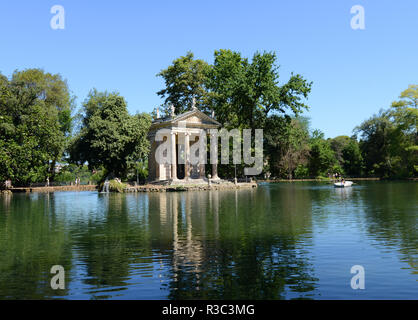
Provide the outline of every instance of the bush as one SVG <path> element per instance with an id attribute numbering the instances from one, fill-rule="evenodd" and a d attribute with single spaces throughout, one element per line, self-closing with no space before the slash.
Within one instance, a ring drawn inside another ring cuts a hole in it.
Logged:
<path id="1" fill-rule="evenodd" d="M 91 175 L 91 181 L 97 184 L 104 181 L 105 179 L 105 170 L 101 169 L 103 170 L 100 170 Z"/>
<path id="2" fill-rule="evenodd" d="M 309 170 L 306 166 L 299 164 L 301 165 L 298 165 L 294 172 L 295 177 L 300 179 L 303 178 L 307 178 L 309 175 Z"/>
<path id="3" fill-rule="evenodd" d="M 111 179 L 113 180 L 109 180 L 109 192 L 114 192 L 123 193 L 127 187 L 127 184 L 120 182 L 117 180 L 115 179 Z M 104 184 L 104 182 L 102 182 L 99 186 L 99 191 L 103 190 Z"/>

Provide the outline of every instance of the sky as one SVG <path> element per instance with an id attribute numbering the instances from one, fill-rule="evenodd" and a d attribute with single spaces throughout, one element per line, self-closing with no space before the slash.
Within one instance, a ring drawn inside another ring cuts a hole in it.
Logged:
<path id="1" fill-rule="evenodd" d="M 277 54 L 280 73 L 280 84 L 284 84 L 294 71 L 313 83 L 312 90 L 307 102 L 311 109 L 303 115 L 310 117 L 312 128 L 319 129 L 328 137 L 351 135 L 353 128 L 383 108 L 387 108 L 409 84 L 418 84 L 418 0 L 391 1 L 387 0 L 280 0 L 237 1 L 233 0 L 185 1 L 71 0 L 17 0 L 9 1 L 1 0 L 0 5 L 0 73 L 9 77 L 15 69 L 40 68 L 52 73 L 59 73 L 65 78 L 80 107 L 91 89 L 118 91 L 127 101 L 130 113 L 150 112 L 164 101 L 155 93 L 163 88 L 165 82 L 155 74 L 171 65 L 173 60 L 191 51 L 200 59 L 213 63 L 214 50 L 229 49 L 240 52 L 250 59 L 256 51 L 272 51 Z M 65 29 L 52 29 L 50 23 L 54 16 L 50 9 L 55 5 L 61 5 L 65 11 Z M 356 14 L 350 12 L 354 5 L 361 5 L 364 9 L 365 29 L 353 29 L 350 22 Z"/>

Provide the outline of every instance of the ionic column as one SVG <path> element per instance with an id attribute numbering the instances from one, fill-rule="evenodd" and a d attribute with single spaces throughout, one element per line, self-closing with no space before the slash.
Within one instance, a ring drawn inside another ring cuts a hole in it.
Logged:
<path id="1" fill-rule="evenodd" d="M 171 132 L 171 179 L 176 180 L 177 178 L 177 169 L 176 162 L 177 164 L 176 157 L 176 134 L 175 132 Z"/>
<path id="2" fill-rule="evenodd" d="M 190 176 L 190 133 L 186 132 L 185 135 L 185 179 L 188 180 Z"/>

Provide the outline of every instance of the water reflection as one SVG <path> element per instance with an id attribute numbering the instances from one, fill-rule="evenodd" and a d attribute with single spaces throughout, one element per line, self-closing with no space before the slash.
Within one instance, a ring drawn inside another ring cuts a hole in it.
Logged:
<path id="1" fill-rule="evenodd" d="M 401 260 L 407 262 L 414 274 L 418 274 L 418 220 L 417 216 L 418 208 L 417 201 L 411 201 L 411 199 L 417 199 L 418 193 L 418 185 L 415 183 L 395 182 L 389 183 L 385 182 L 380 184 L 374 183 L 372 188 L 367 188 L 367 197 L 365 197 L 365 205 L 371 209 L 367 211 L 365 216 L 368 236 L 376 241 L 387 250 L 388 249 L 397 250 L 401 256 Z"/>
<path id="2" fill-rule="evenodd" d="M 172 193 L 100 194 L 93 192 L 15 195 L 0 198 L 0 298 L 68 298 L 91 299 L 121 298 L 130 299 L 267 299 L 337 297 L 351 298 L 352 290 L 340 286 L 339 281 L 348 277 L 344 270 L 352 260 L 359 257 L 366 261 L 378 261 L 387 255 L 384 251 L 370 255 L 374 247 L 401 253 L 400 261 L 406 263 L 417 275 L 417 203 L 410 191 L 417 192 L 416 185 L 367 184 L 345 189 L 335 189 L 327 184 L 289 184 L 265 185 L 253 190 L 240 190 Z M 67 290 L 53 291 L 49 287 L 51 265 L 62 264 L 66 271 Z M 328 267 L 343 270 L 334 278 Z M 392 262 L 390 271 L 395 273 L 400 267 Z M 357 248 L 368 248 L 362 256 L 358 256 Z M 410 293 L 409 281 L 404 292 Z M 402 272 L 403 281 L 408 277 Z"/>
<path id="3" fill-rule="evenodd" d="M 38 299 L 51 297 L 57 295 L 49 286 L 50 280 L 50 268 L 56 264 L 62 264 L 66 269 L 71 269 L 72 254 L 71 249 L 71 240 L 64 230 L 63 222 L 55 218 L 54 206 L 50 204 L 54 197 L 54 194 L 42 196 L 35 201 L 32 195 L 8 196 L 3 202 L 0 213 L 0 298 L 27 299 Z M 68 290 L 62 290 L 59 295 L 65 296 L 68 294 Z"/>

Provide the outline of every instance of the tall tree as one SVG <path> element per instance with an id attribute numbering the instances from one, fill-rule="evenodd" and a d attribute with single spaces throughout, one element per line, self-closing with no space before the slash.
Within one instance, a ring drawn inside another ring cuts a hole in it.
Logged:
<path id="1" fill-rule="evenodd" d="M 0 180 L 11 179 L 14 185 L 24 185 L 32 182 L 44 180 L 47 175 L 53 175 L 55 162 L 60 159 L 65 148 L 68 134 L 71 127 L 71 111 L 73 99 L 70 94 L 66 82 L 58 75 L 53 75 L 38 69 L 30 69 L 23 71 L 16 71 L 9 81 L 5 76 L 0 76 L 0 130 L 2 138 L 0 142 Z"/>
<path id="2" fill-rule="evenodd" d="M 242 57 L 240 53 L 229 50 L 215 51 L 214 63 L 209 73 L 208 82 L 210 109 L 214 110 L 218 119 L 226 128 L 241 128 L 258 129 L 263 128 L 267 143 L 264 154 L 270 165 L 270 171 L 276 174 L 287 165 L 286 173 L 293 172 L 293 163 L 304 153 L 299 145 L 298 139 L 292 142 L 287 139 L 287 148 L 282 144 L 274 143 L 284 136 L 294 138 L 297 134 L 297 130 L 291 134 L 286 132 L 288 121 L 285 116 L 289 116 L 289 112 L 295 116 L 308 108 L 304 101 L 308 96 L 312 85 L 299 75 L 292 75 L 289 81 L 279 86 L 279 75 L 276 54 L 269 52 L 255 53 L 251 61 Z M 281 149 L 279 158 L 274 152 Z M 285 154 L 287 160 L 279 164 Z M 292 147 L 296 154 L 290 154 Z M 277 129 L 284 124 L 283 130 Z"/>
<path id="3" fill-rule="evenodd" d="M 366 173 L 369 175 L 383 177 L 389 177 L 394 176 L 399 168 L 400 161 L 399 152 L 401 135 L 394 124 L 390 119 L 388 112 L 381 110 L 378 114 L 373 116 L 365 121 L 355 129 L 355 133 L 360 136 L 360 146 L 363 157 L 364 157 Z"/>
<path id="4" fill-rule="evenodd" d="M 418 151 L 418 121 L 417 123 L 418 115 L 418 85 L 410 85 L 407 89 L 402 92 L 400 96 L 400 100 L 396 101 L 392 103 L 392 108 L 389 114 L 392 118 L 395 123 L 404 133 L 409 139 L 409 143 L 410 145 L 406 147 L 412 151 Z"/>
<path id="5" fill-rule="evenodd" d="M 289 179 L 293 178 L 295 170 L 299 165 L 303 166 L 307 164 L 309 153 L 309 124 L 308 119 L 300 117 L 288 118 L 273 115 L 267 119 L 265 139 L 266 155 L 269 165 L 269 171 L 275 176 L 285 176 Z"/>
<path id="6" fill-rule="evenodd" d="M 329 141 L 324 139 L 324 134 L 318 130 L 314 130 L 311 140 L 309 162 L 309 171 L 311 176 L 315 177 L 320 176 L 324 176 L 332 172 L 333 168 L 337 161 L 334 153 L 330 145 Z"/>
<path id="7" fill-rule="evenodd" d="M 204 61 L 199 59 L 194 59 L 194 53 L 188 52 L 186 56 L 182 56 L 174 60 L 172 64 L 168 68 L 161 71 L 157 76 L 162 77 L 165 82 L 165 88 L 157 92 L 158 95 L 165 99 L 166 114 L 170 114 L 169 105 L 174 104 L 176 114 L 182 113 L 191 109 L 193 104 L 193 98 L 195 98 L 197 108 L 204 111 L 207 105 L 207 92 L 205 85 L 209 68 L 208 64 Z"/>
<path id="8" fill-rule="evenodd" d="M 17 82 L 22 82 L 29 86 L 36 86 L 39 90 L 38 99 L 46 110 L 49 116 L 58 118 L 59 129 L 62 134 L 59 138 L 57 134 L 57 138 L 56 143 L 50 145 L 53 155 L 51 158 L 49 171 L 52 179 L 53 179 L 55 172 L 54 170 L 56 162 L 59 161 L 67 145 L 68 139 L 72 129 L 72 113 L 74 106 L 75 97 L 71 95 L 68 85 L 66 80 L 62 79 L 61 75 L 57 74 L 46 73 L 40 69 L 28 69 L 23 71 L 16 71 L 12 77 L 12 81 Z"/>
<path id="9" fill-rule="evenodd" d="M 309 108 L 302 100 L 307 98 L 312 85 L 299 75 L 292 75 L 288 82 L 280 86 L 276 53 L 266 52 L 262 53 L 256 52 L 253 57 L 251 62 L 246 58 L 242 58 L 240 53 L 229 50 L 215 51 L 215 61 L 208 78 L 208 86 L 210 90 L 211 104 L 221 122 L 227 126 L 256 129 L 264 127 L 267 118 L 273 114 L 285 114 L 288 109 L 296 115 Z"/>
<path id="10" fill-rule="evenodd" d="M 347 146 L 350 142 L 350 137 L 346 136 L 338 136 L 329 140 L 331 148 L 334 152 L 336 158 L 340 165 L 342 167 L 344 162 L 343 151 Z"/>
<path id="11" fill-rule="evenodd" d="M 345 174 L 346 174 L 352 177 L 357 177 L 363 175 L 363 156 L 362 156 L 359 144 L 355 136 L 350 138 L 349 142 L 344 147 L 342 150 L 342 156 L 343 160 L 342 164 Z"/>
<path id="12" fill-rule="evenodd" d="M 192 104 L 193 96 L 196 100 L 196 105 L 200 110 L 209 114 L 215 110 L 216 118 L 225 128 L 238 128 L 263 129 L 272 128 L 271 124 L 285 119 L 277 120 L 290 112 L 295 116 L 308 108 L 304 101 L 308 96 L 312 84 L 299 75 L 292 74 L 289 81 L 279 86 L 279 69 L 275 53 L 269 52 L 256 52 L 250 61 L 246 58 L 242 57 L 240 53 L 229 50 L 219 50 L 214 52 L 214 62 L 212 66 L 201 60 L 195 60 L 193 54 L 189 52 L 186 56 L 174 60 L 172 65 L 158 74 L 165 79 L 165 88 L 157 93 L 165 98 L 165 102 L 174 104 L 176 113 L 190 110 Z M 274 156 L 270 153 L 269 158 L 273 160 Z"/>
<path id="13" fill-rule="evenodd" d="M 97 90 L 92 90 L 89 95 L 83 106 L 81 130 L 73 141 L 70 147 L 70 160 L 82 164 L 87 162 L 91 169 L 103 166 L 110 176 L 125 177 L 130 163 L 143 159 L 147 156 L 149 148 L 149 143 L 146 137 L 151 121 L 149 114 L 138 114 L 134 116 L 129 115 L 125 99 L 117 93 L 98 92 Z"/>

